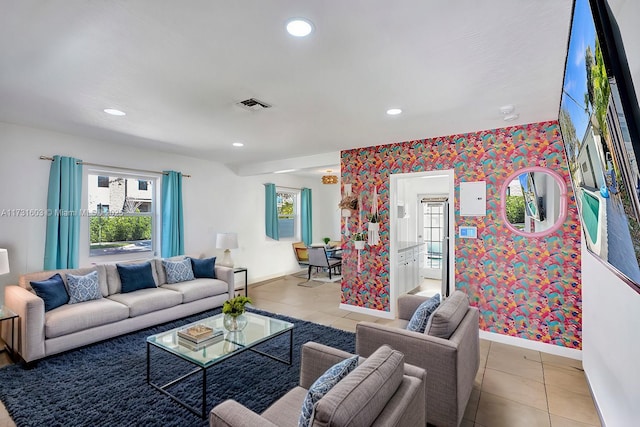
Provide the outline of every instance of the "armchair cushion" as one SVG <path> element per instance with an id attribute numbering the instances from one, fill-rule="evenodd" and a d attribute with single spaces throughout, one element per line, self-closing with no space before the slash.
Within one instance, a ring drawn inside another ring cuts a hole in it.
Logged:
<path id="1" fill-rule="evenodd" d="M 424 332 L 429 319 L 431 315 L 436 309 L 440 303 L 440 294 L 437 294 L 432 297 L 426 300 L 421 304 L 418 307 L 412 316 L 406 328 L 408 330 L 418 332 Z"/>
<path id="2" fill-rule="evenodd" d="M 317 404 L 314 416 L 314 420 L 320 425 L 347 425 L 355 427 L 372 425 L 396 391 L 402 381 L 404 373 L 404 355 L 388 346 L 383 345 L 359 366 L 331 389 Z"/>
<path id="3" fill-rule="evenodd" d="M 319 400 L 323 398 L 329 390 L 330 390 L 341 380 L 345 377 L 358 366 L 358 355 L 346 359 L 332 366 L 321 376 L 315 381 L 309 389 L 302 405 L 302 410 L 298 423 L 299 427 L 306 427 L 310 425 L 315 407 Z"/>
<path id="4" fill-rule="evenodd" d="M 429 319 L 425 331 L 429 335 L 445 339 L 449 339 L 458 326 L 465 315 L 469 307 L 469 300 L 467 294 L 459 290 L 452 293 L 433 313 Z"/>

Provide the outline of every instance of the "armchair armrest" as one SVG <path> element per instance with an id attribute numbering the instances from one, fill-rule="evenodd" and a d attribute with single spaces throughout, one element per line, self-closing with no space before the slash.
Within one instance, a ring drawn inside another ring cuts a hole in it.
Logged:
<path id="1" fill-rule="evenodd" d="M 30 362 L 45 356 L 45 318 L 44 301 L 33 293 L 19 286 L 12 285 L 5 287 L 5 305 L 19 315 L 18 351 L 21 356 L 26 362 Z"/>
<path id="2" fill-rule="evenodd" d="M 308 342 L 302 345 L 301 357 L 300 378 L 299 385 L 308 390 L 314 382 L 329 368 L 339 362 L 353 356 L 353 354 L 314 342 Z"/>
<path id="3" fill-rule="evenodd" d="M 216 278 L 225 282 L 228 284 L 228 290 L 230 298 L 234 296 L 235 290 L 235 275 L 232 268 L 224 266 L 215 265 Z"/>
<path id="4" fill-rule="evenodd" d="M 210 412 L 209 417 L 209 423 L 210 427 L 253 427 L 257 426 L 272 427 L 277 427 L 277 426 L 234 400 L 226 400 L 213 408 Z"/>

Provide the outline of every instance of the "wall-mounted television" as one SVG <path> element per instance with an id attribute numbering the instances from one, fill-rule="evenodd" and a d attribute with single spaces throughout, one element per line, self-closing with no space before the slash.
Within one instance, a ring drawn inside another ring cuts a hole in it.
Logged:
<path id="1" fill-rule="evenodd" d="M 640 149 L 640 112 L 620 33 L 612 13 L 605 0 L 576 0 L 574 4 L 559 116 L 559 120 L 576 200 L 581 219 L 586 247 L 635 290 L 640 292 L 640 174 L 638 164 Z"/>

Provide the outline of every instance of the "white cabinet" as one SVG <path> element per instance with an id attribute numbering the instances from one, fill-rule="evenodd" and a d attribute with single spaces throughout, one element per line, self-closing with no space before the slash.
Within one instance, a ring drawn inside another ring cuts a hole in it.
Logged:
<path id="1" fill-rule="evenodd" d="M 404 242 L 399 247 L 397 261 L 397 285 L 398 295 L 404 294 L 419 286 L 421 282 L 420 277 L 420 258 L 424 245 L 423 243 L 414 243 Z"/>

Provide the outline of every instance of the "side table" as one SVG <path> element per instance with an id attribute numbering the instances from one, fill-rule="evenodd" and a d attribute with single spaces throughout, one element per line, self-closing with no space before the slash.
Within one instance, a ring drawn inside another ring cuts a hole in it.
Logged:
<path id="1" fill-rule="evenodd" d="M 248 269 L 245 267 L 235 267 L 233 270 L 234 275 L 238 273 L 244 273 L 244 279 L 245 279 L 244 283 L 245 297 L 248 297 Z"/>
<path id="2" fill-rule="evenodd" d="M 3 304 L 0 308 L 0 324 L 4 323 L 3 322 L 11 320 L 11 345 L 9 348 L 9 342 L 5 343 L 5 348 L 1 351 L 7 350 L 12 360 L 14 360 L 15 352 L 15 345 L 14 341 L 15 331 L 15 321 L 18 317 L 18 315 L 4 305 Z"/>

